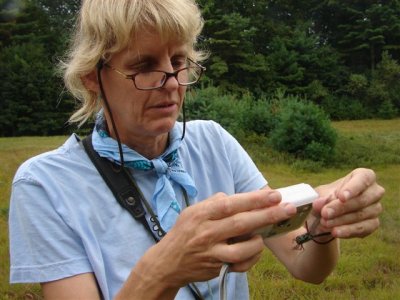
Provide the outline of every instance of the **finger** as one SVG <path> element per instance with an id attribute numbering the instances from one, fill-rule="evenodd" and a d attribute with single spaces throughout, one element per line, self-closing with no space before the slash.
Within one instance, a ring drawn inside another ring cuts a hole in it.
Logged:
<path id="1" fill-rule="evenodd" d="M 251 257 L 245 261 L 238 263 L 232 264 L 230 267 L 230 271 L 235 272 L 246 272 L 250 270 L 260 259 L 262 256 L 262 252 L 258 254 L 257 254 L 252 257 Z"/>
<path id="2" fill-rule="evenodd" d="M 229 217 L 216 221 L 211 224 L 210 230 L 212 230 L 214 235 L 218 237 L 221 240 L 225 240 L 252 233 L 261 228 L 271 224 L 274 224 L 292 217 L 296 212 L 296 207 L 291 204 L 286 203 L 284 204 L 276 205 L 268 208 L 241 212 Z"/>
<path id="3" fill-rule="evenodd" d="M 256 255 L 260 254 L 264 248 L 264 244 L 262 239 L 260 235 L 255 235 L 248 240 L 233 244 L 221 243 L 215 245 L 212 251 L 214 257 L 223 262 L 235 264 L 236 263 L 241 263 L 248 260 Z"/>
<path id="4" fill-rule="evenodd" d="M 376 219 L 370 219 L 359 222 L 354 224 L 335 227 L 333 229 L 331 233 L 334 237 L 347 239 L 346 238 L 360 237 L 364 237 L 370 234 L 376 230 L 379 226 L 380 223 L 378 218 L 374 218 Z"/>
<path id="5" fill-rule="evenodd" d="M 345 202 L 343 202 L 337 199 L 332 201 L 328 204 L 324 206 L 321 212 L 321 216 L 326 219 L 332 219 L 348 213 L 355 212 L 371 205 L 378 202 L 384 193 L 384 189 L 378 185 L 374 185 L 360 195 L 352 198 Z"/>
<path id="6" fill-rule="evenodd" d="M 223 196 L 219 195 L 216 197 L 208 199 L 202 203 L 205 206 L 206 212 L 208 215 L 208 219 L 216 220 L 231 216 L 238 213 L 247 211 L 260 209 L 278 204 L 281 200 L 281 196 L 279 192 L 271 190 L 257 190 L 257 191 L 246 193 L 235 194 L 231 196 Z"/>
<path id="7" fill-rule="evenodd" d="M 336 218 L 327 220 L 325 219 L 321 219 L 321 224 L 326 227 L 330 228 L 355 223 L 369 219 L 373 219 L 377 217 L 383 211 L 381 203 L 378 202 L 364 208 L 351 213 L 345 214 Z"/>
<path id="8" fill-rule="evenodd" d="M 367 188 L 376 182 L 376 175 L 374 171 L 370 169 L 358 168 L 353 171 L 346 177 L 341 186 L 337 189 L 336 194 L 337 198 L 344 202 L 355 196 L 359 195 L 364 192 Z"/>

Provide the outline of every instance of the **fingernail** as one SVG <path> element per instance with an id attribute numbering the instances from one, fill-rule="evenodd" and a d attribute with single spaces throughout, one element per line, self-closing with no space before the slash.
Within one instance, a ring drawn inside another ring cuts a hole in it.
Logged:
<path id="1" fill-rule="evenodd" d="M 281 194 L 280 196 L 279 192 L 272 192 L 269 196 L 269 201 L 273 203 L 279 203 L 281 200 Z"/>
<path id="2" fill-rule="evenodd" d="M 347 190 L 343 192 L 343 196 L 345 200 L 348 200 L 350 197 L 350 192 Z"/>
<path id="3" fill-rule="evenodd" d="M 332 222 L 334 221 L 328 220 L 326 221 L 325 221 L 323 225 L 327 227 L 332 227 L 334 223 Z"/>
<path id="4" fill-rule="evenodd" d="M 332 218 L 333 217 L 335 212 L 334 209 L 331 208 L 327 208 L 326 210 L 327 216 L 328 218 Z"/>
<path id="5" fill-rule="evenodd" d="M 292 215 L 296 213 L 296 207 L 291 204 L 286 203 L 283 207 L 285 211 L 288 215 Z"/>

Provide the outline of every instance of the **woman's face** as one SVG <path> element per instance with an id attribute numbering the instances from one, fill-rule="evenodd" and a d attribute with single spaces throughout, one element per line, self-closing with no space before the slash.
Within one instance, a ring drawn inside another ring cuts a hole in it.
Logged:
<path id="1" fill-rule="evenodd" d="M 162 88 L 151 90 L 138 90 L 132 80 L 124 78 L 121 74 L 110 68 L 104 67 L 101 74 L 104 90 L 112 112 L 119 136 L 122 142 L 128 145 L 144 142 L 167 136 L 177 119 L 184 99 L 186 88 L 178 84 L 176 78 L 170 77 Z M 139 32 L 135 38 L 136 43 L 132 42 L 126 49 L 112 56 L 108 64 L 128 75 L 146 71 L 159 70 L 169 72 L 185 67 L 187 55 L 187 46 L 183 44 L 177 44 L 170 41 L 163 43 L 158 34 L 146 32 Z M 111 127 L 111 123 L 107 122 L 112 136 L 114 131 Z"/>

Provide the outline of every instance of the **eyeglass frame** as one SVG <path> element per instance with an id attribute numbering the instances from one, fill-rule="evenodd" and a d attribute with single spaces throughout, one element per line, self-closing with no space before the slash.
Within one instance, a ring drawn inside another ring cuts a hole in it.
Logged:
<path id="1" fill-rule="evenodd" d="M 131 79 L 136 89 L 141 90 L 153 90 L 163 88 L 169 78 L 174 77 L 177 81 L 180 86 L 189 86 L 194 84 L 198 82 L 200 79 L 202 75 L 206 70 L 206 67 L 205 67 L 201 65 L 189 58 L 187 60 L 192 63 L 196 66 L 200 68 L 200 72 L 199 76 L 196 81 L 190 83 L 184 84 L 180 83 L 178 79 L 178 73 L 184 70 L 189 69 L 194 67 L 185 67 L 177 70 L 173 72 L 168 72 L 160 70 L 154 70 L 143 72 L 139 72 L 132 74 L 127 74 L 115 67 L 107 63 L 103 65 L 111 69 L 117 73 L 121 75 L 126 79 Z M 135 77 L 140 74 L 146 73 L 150 73 L 151 72 L 158 72 L 163 73 L 165 74 L 165 78 L 161 85 L 157 87 L 143 88 L 139 88 L 136 84 Z"/>

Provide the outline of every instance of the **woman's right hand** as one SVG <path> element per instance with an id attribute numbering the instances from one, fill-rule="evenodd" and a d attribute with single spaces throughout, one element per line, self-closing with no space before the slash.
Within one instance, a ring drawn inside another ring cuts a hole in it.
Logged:
<path id="1" fill-rule="evenodd" d="M 229 196 L 219 193 L 195 205 L 186 208 L 179 217 L 175 225 L 162 240 L 147 251 L 132 271 L 131 277 L 135 277 L 136 283 L 140 281 L 145 286 L 148 282 L 150 290 L 156 282 L 158 286 L 152 290 L 163 289 L 159 294 L 166 296 L 168 290 L 173 294 L 177 292 L 179 288 L 191 282 L 210 280 L 218 275 L 223 263 L 231 263 L 231 271 L 242 272 L 249 270 L 259 259 L 264 246 L 261 236 L 251 234 L 257 229 L 286 219 L 295 214 L 296 210 L 293 205 L 278 205 L 282 199 L 279 193 L 267 188 L 259 191 L 237 194 Z"/>

